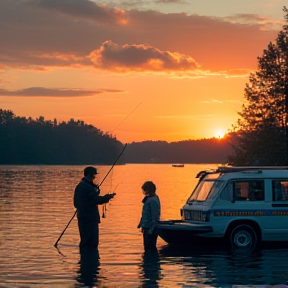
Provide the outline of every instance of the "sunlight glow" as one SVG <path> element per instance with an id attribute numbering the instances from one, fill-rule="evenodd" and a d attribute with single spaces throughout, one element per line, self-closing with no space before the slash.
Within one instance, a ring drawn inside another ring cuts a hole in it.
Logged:
<path id="1" fill-rule="evenodd" d="M 216 131 L 215 129 L 214 136 L 215 138 L 222 139 L 225 135 L 225 134 L 228 132 L 223 129 L 217 129 Z"/>

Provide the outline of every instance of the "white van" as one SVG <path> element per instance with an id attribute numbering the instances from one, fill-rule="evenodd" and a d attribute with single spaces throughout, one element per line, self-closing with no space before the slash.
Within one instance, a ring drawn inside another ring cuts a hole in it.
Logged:
<path id="1" fill-rule="evenodd" d="M 159 236 L 169 243 L 174 244 L 187 243 L 191 244 L 213 239 L 222 242 L 228 242 L 232 247 L 245 248 L 254 248 L 262 241 L 288 241 L 288 167 L 228 167 L 224 166 L 215 170 L 203 171 L 199 172 L 197 176 L 199 181 L 194 190 L 181 210 L 181 214 L 182 220 L 174 220 L 160 221 L 158 228 Z"/>

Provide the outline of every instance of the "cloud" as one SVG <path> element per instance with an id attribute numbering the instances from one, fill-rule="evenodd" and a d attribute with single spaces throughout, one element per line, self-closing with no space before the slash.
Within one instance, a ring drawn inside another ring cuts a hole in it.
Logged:
<path id="1" fill-rule="evenodd" d="M 194 115 L 187 114 L 189 115 L 176 114 L 178 115 L 159 115 L 154 118 L 165 119 L 182 119 L 180 118 L 185 119 L 192 119 L 197 117 Z"/>
<path id="2" fill-rule="evenodd" d="M 261 16 L 254 14 L 237 14 L 223 18 L 225 19 L 231 23 L 237 23 L 247 25 L 259 25 L 261 30 L 267 30 L 276 29 L 281 30 L 281 29 L 284 24 L 284 19 L 280 20 L 276 20 Z"/>
<path id="3" fill-rule="evenodd" d="M 0 89 L 0 96 L 6 96 L 27 97 L 75 97 L 94 96 L 99 95 L 97 94 L 116 92 L 124 92 L 120 90 L 107 89 L 95 90 L 73 89 L 55 89 L 40 87 L 29 87 L 31 88 L 27 88 L 19 90 L 13 91 L 9 91 L 4 89 Z"/>
<path id="4" fill-rule="evenodd" d="M 223 102 L 224 101 L 220 101 L 216 99 L 208 99 L 210 100 L 200 101 L 199 102 L 199 103 L 208 104 L 222 104 Z"/>
<path id="5" fill-rule="evenodd" d="M 215 99 L 210 99 L 208 100 L 200 101 L 197 103 L 208 104 L 216 104 L 231 103 L 238 103 L 236 104 L 242 103 L 241 101 L 237 100 L 228 100 L 224 101 Z"/>
<path id="6" fill-rule="evenodd" d="M 99 23 L 103 24 L 123 24 L 127 23 L 127 19 L 125 11 L 121 9 L 117 8 L 110 8 L 103 4 L 98 4 L 92 1 L 86 0 L 29 0 L 29 5 L 44 9 L 45 11 L 56 12 L 70 16 L 74 19 L 81 19 L 88 20 Z"/>
<path id="7" fill-rule="evenodd" d="M 187 0 L 155 0 L 156 3 L 171 4 L 169 3 L 184 4 L 189 4 L 189 1 Z"/>
<path id="8" fill-rule="evenodd" d="M 191 5 L 191 0 L 123 0 L 117 1 L 109 0 L 105 0 L 105 3 L 110 6 L 118 6 L 124 9 L 130 10 L 135 9 L 144 11 L 145 10 L 160 10 L 165 6 L 177 5 L 182 4 L 182 5 L 186 4 L 186 8 L 190 3 Z"/>
<path id="9" fill-rule="evenodd" d="M 240 14 L 229 19 L 194 15 L 188 15 L 184 13 L 164 13 L 153 11 L 139 11 L 135 10 L 127 11 L 112 8 L 87 0 L 0 0 L 0 7 L 0 69 L 10 68 L 42 71 L 64 67 L 78 68 L 93 65 L 95 68 L 120 72 L 127 71 L 156 71 L 181 73 L 194 71 L 201 66 L 202 71 L 211 73 L 221 71 L 229 71 L 243 69 L 255 69 L 257 64 L 257 58 L 272 40 L 276 39 L 278 32 L 271 28 L 267 30 L 264 22 L 256 15 L 246 15 Z"/>
<path id="10" fill-rule="evenodd" d="M 233 69 L 226 71 L 222 71 L 221 75 L 222 74 L 224 74 L 227 78 L 232 77 L 246 77 L 250 75 L 248 74 L 255 72 L 255 70 L 253 69 L 246 69 L 242 68 L 244 69 Z"/>
<path id="11" fill-rule="evenodd" d="M 132 45 L 125 45 L 121 46 L 116 44 L 111 41 L 106 41 L 101 45 L 100 49 L 92 52 L 89 57 L 94 65 L 98 68 L 119 71 L 159 71 L 157 72 L 166 71 L 166 72 L 173 71 L 186 71 L 198 69 L 199 65 L 192 57 L 178 53 L 174 53 L 167 51 L 162 51 L 148 44 Z"/>
<path id="12" fill-rule="evenodd" d="M 207 114 L 193 115 L 187 114 L 185 115 L 179 114 L 175 115 L 159 115 L 154 118 L 164 119 L 168 119 L 166 120 L 172 119 L 170 120 L 179 119 L 190 120 L 210 120 L 216 115 L 211 114 Z"/>

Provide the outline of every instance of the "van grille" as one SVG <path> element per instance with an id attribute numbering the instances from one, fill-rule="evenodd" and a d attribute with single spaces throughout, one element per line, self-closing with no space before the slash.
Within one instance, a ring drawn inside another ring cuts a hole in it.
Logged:
<path id="1" fill-rule="evenodd" d="M 209 220 L 209 211 L 205 211 L 191 210 L 184 210 L 184 219 L 186 220 L 201 221 L 208 222 Z"/>

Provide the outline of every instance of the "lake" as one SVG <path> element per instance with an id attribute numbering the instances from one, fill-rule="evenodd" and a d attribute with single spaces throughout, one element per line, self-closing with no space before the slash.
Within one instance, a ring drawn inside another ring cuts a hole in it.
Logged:
<path id="1" fill-rule="evenodd" d="M 101 219 L 99 252 L 101 259 L 96 262 L 93 252 L 80 256 L 78 247 L 79 239 L 76 216 L 60 239 L 57 250 L 54 244 L 74 214 L 73 199 L 74 189 L 82 177 L 84 166 L 0 166 L 0 288 L 55 287 L 199 287 L 230 287 L 256 285 L 261 287 L 270 285 L 288 287 L 288 248 L 279 246 L 266 248 L 248 255 L 235 255 L 225 248 L 213 247 L 189 247 L 189 249 L 170 247 L 160 238 L 157 243 L 158 254 L 143 254 L 142 235 L 137 227 L 141 214 L 143 193 L 140 186 L 149 179 L 156 184 L 161 203 L 161 220 L 180 219 L 180 210 L 197 182 L 196 175 L 200 170 L 218 167 L 214 164 L 187 164 L 183 167 L 174 167 L 170 164 L 127 164 L 114 166 L 109 175 L 105 177 L 111 166 L 97 166 L 99 173 L 95 182 L 100 183 L 105 178 L 101 186 L 101 195 L 115 191 L 117 195 L 105 206 L 99 206 L 100 214 L 106 217 Z"/>

